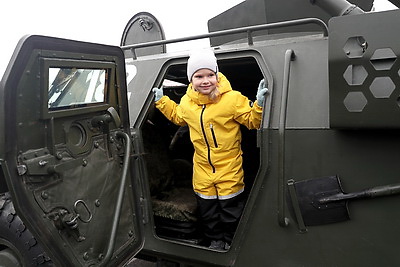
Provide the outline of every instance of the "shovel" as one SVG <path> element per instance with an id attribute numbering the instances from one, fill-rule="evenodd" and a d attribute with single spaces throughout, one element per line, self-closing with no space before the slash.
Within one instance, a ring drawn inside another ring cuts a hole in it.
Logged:
<path id="1" fill-rule="evenodd" d="M 374 187 L 362 191 L 350 193 L 344 193 L 341 186 L 340 179 L 336 176 L 328 176 L 330 177 L 325 177 L 295 182 L 291 179 L 288 183 L 289 191 L 289 199 L 292 204 L 289 210 L 293 211 L 298 222 L 307 226 L 311 226 L 340 222 L 351 219 L 350 218 L 347 204 L 348 200 L 372 198 L 391 195 L 400 194 L 400 183 L 396 184 Z"/>

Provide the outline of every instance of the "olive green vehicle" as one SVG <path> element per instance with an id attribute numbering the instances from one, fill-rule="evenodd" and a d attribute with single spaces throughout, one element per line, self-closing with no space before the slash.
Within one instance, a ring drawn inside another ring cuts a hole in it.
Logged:
<path id="1" fill-rule="evenodd" d="M 400 61 L 400 11 L 371 12 L 372 0 L 348 2 L 341 0 L 290 0 L 283 6 L 281 0 L 248 0 L 209 20 L 209 34 L 165 41 L 162 27 L 150 13 L 139 13 L 129 21 L 123 33 L 120 47 L 41 36 L 25 36 L 19 43 L 0 84 L 0 266 L 129 266 L 135 256 L 163 266 L 399 266 L 400 230 Z M 247 199 L 245 209 L 231 246 L 227 251 L 212 250 L 205 246 L 197 224 L 196 205 L 191 186 L 193 148 L 186 128 L 170 124 L 154 106 L 153 87 L 164 86 L 164 93 L 179 102 L 187 87 L 186 67 L 189 51 L 167 53 L 166 44 L 209 38 L 218 60 L 220 71 L 226 75 L 234 88 L 255 101 L 257 83 L 264 77 L 270 90 L 265 102 L 261 128 L 255 131 L 241 130 Z M 399 0 L 392 0 L 393 5 L 400 6 Z"/>

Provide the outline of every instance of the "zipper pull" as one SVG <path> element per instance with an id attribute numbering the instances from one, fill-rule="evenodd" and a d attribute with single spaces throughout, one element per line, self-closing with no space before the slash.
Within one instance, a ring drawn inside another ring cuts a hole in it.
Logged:
<path id="1" fill-rule="evenodd" d="M 214 143 L 214 145 L 217 149 L 218 148 L 218 144 L 217 142 L 215 133 L 213 128 L 213 124 L 211 123 L 209 124 L 210 128 L 210 129 Z"/>

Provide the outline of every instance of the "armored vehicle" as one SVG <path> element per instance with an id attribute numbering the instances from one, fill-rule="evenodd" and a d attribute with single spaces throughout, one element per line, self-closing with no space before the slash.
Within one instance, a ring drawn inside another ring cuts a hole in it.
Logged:
<path id="1" fill-rule="evenodd" d="M 399 10 L 371 13 L 372 1 L 315 0 L 311 1 L 288 0 L 284 7 L 280 0 L 248 0 L 209 20 L 209 34 L 165 41 L 163 28 L 150 13 L 139 13 L 130 20 L 124 30 L 120 47 L 41 36 L 26 36 L 21 39 L 1 81 L 0 92 L 0 261 L 2 266 L 124 266 L 136 257 L 171 266 L 399 266 L 400 220 L 400 64 Z M 217 57 L 220 71 L 226 75 L 234 88 L 254 100 L 258 83 L 264 77 L 269 89 L 263 109 L 262 126 L 257 130 L 241 129 L 246 189 L 246 205 L 230 248 L 225 251 L 213 250 L 204 245 L 196 214 L 196 206 L 191 186 L 193 147 L 189 140 L 187 128 L 171 124 L 155 109 L 152 88 L 164 85 L 164 93 L 178 102 L 188 86 L 186 67 L 189 51 L 167 53 L 166 44 L 208 38 Z"/>

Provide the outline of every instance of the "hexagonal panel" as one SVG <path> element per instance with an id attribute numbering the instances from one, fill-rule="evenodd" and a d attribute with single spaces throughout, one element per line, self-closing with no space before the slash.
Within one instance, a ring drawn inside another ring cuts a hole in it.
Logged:
<path id="1" fill-rule="evenodd" d="M 379 49 L 375 50 L 370 60 L 373 67 L 377 70 L 390 70 L 397 58 L 395 54 L 391 48 L 381 48 L 383 49 Z"/>
<path id="2" fill-rule="evenodd" d="M 390 77 L 376 77 L 373 81 L 370 86 L 370 90 L 376 99 L 377 98 L 389 98 L 392 93 L 395 89 L 395 85 L 391 79 Z"/>
<path id="3" fill-rule="evenodd" d="M 364 37 L 360 36 L 356 36 L 354 37 L 350 37 L 346 42 L 343 48 L 344 51 L 346 55 L 350 58 L 357 58 L 362 57 L 366 50 L 368 46 L 368 45 Z"/>
<path id="4" fill-rule="evenodd" d="M 368 101 L 362 92 L 349 92 L 345 98 L 343 102 L 345 106 L 349 112 L 362 112 Z"/>
<path id="5" fill-rule="evenodd" d="M 345 71 L 343 75 L 344 78 L 349 85 L 362 85 L 368 75 L 368 73 L 365 68 L 361 65 L 349 65 Z"/>

